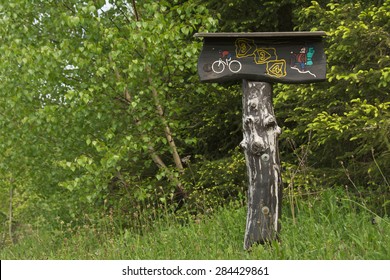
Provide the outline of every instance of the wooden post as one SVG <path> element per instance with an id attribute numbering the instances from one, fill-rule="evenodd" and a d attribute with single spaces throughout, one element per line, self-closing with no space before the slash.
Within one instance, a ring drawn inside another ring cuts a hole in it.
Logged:
<path id="1" fill-rule="evenodd" d="M 249 182 L 248 193 L 248 207 L 244 246 L 246 250 L 256 243 L 263 243 L 276 239 L 280 228 L 279 219 L 281 212 L 282 189 L 281 184 L 281 172 L 277 139 L 282 130 L 277 124 L 272 103 L 272 85 L 265 82 L 251 82 L 243 79 L 243 132 L 244 138 L 240 145 L 244 149 L 246 160 L 247 170 Z"/>
<path id="2" fill-rule="evenodd" d="M 244 240 L 244 248 L 249 249 L 254 243 L 265 243 L 276 239 L 280 230 L 280 222 L 282 193 L 281 172 L 277 139 L 281 131 L 276 121 L 272 104 L 272 87 L 270 83 L 284 83 L 288 84 L 301 83 L 310 83 L 326 81 L 326 57 L 323 44 L 323 37 L 327 35 L 324 31 L 309 32 L 264 32 L 242 33 L 196 33 L 196 37 L 204 38 L 203 48 L 198 61 L 198 72 L 200 80 L 204 82 L 222 82 L 243 81 L 243 130 L 244 138 L 240 145 L 244 149 L 246 160 L 249 184 L 248 193 L 248 209 L 245 235 Z"/>

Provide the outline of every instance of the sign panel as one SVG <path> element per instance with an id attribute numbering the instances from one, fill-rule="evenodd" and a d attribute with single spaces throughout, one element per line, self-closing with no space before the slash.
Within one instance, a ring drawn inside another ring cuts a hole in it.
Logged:
<path id="1" fill-rule="evenodd" d="M 194 36 L 199 37 L 204 37 L 204 45 L 198 61 L 198 71 L 201 81 L 210 82 L 221 82 L 246 79 L 253 81 L 258 81 L 276 83 L 308 83 L 324 81 L 326 78 L 326 58 L 323 46 L 322 37 L 326 35 L 325 32 L 259 32 L 257 33 L 199 33 Z"/>

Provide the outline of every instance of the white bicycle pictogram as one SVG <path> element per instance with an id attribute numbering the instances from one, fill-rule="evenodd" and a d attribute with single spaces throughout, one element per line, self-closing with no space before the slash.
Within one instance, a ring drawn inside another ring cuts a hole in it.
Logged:
<path id="1" fill-rule="evenodd" d="M 218 74 L 221 73 L 225 70 L 226 65 L 230 71 L 234 73 L 236 73 L 240 71 L 242 67 L 242 64 L 237 60 L 232 60 L 231 58 L 227 58 L 224 62 L 221 57 L 219 60 L 214 61 L 212 65 L 212 71 Z"/>

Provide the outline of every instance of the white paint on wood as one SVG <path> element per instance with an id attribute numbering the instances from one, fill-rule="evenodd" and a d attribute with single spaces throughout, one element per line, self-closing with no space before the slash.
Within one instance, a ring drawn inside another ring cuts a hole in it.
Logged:
<path id="1" fill-rule="evenodd" d="M 244 248 L 248 249 L 255 243 L 262 243 L 275 239 L 279 230 L 278 221 L 280 215 L 281 183 L 279 155 L 277 139 L 282 130 L 277 124 L 272 105 L 272 89 L 270 84 L 261 82 L 248 82 L 244 80 L 243 85 L 243 141 L 239 144 L 244 150 L 246 160 L 248 177 L 248 207 L 247 220 L 244 244 Z"/>

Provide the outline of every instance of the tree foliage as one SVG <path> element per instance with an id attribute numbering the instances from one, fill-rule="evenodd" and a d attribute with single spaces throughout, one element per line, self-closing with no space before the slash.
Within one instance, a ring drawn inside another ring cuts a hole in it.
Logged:
<path id="1" fill-rule="evenodd" d="M 282 159 L 286 167 L 284 179 L 288 184 L 294 169 L 298 169 L 302 176 L 294 180 L 295 184 L 311 188 L 327 185 L 354 185 L 361 192 L 366 189 L 380 194 L 375 202 L 380 211 L 387 211 L 389 196 L 389 128 L 390 40 L 389 29 L 390 1 L 277 1 L 223 1 L 205 0 L 125 1 L 79 1 L 75 0 L 47 1 L 0 1 L 0 50 L 2 54 L 0 62 L 0 125 L 0 199 L 6 203 L 0 205 L 1 215 L 9 215 L 9 193 L 13 190 L 14 215 L 19 219 L 41 221 L 59 216 L 70 221 L 114 210 L 117 218 L 128 223 L 144 212 L 152 218 L 168 206 L 178 210 L 184 200 L 194 212 L 212 208 L 212 204 L 221 204 L 242 194 L 245 184 L 244 160 L 236 148 L 241 140 L 241 89 L 239 85 L 199 84 L 195 66 L 202 42 L 192 37 L 195 32 L 216 32 L 318 30 L 327 31 L 326 50 L 328 62 L 327 83 L 305 85 L 275 85 L 275 104 L 278 121 L 283 127 L 281 142 Z"/>
<path id="2" fill-rule="evenodd" d="M 323 4 L 313 1 L 311 6 L 301 10 L 299 14 L 299 30 L 323 30 L 327 31 L 326 48 L 328 66 L 327 83 L 304 86 L 281 86 L 277 99 L 278 111 L 282 110 L 286 128 L 284 138 L 294 142 L 293 149 L 300 150 L 301 146 L 310 144 L 310 160 L 307 164 L 329 179 L 329 183 L 363 187 L 362 191 L 370 189 L 378 192 L 378 205 L 385 206 L 389 198 L 389 185 L 386 176 L 389 172 L 390 152 L 389 139 L 390 135 L 389 116 L 389 91 L 390 35 L 389 30 L 390 1 L 358 1 L 354 3 L 347 1 L 333 1 Z"/>
<path id="3" fill-rule="evenodd" d="M 36 203 L 47 203 L 51 198 L 56 207 L 62 208 L 74 217 L 87 205 L 105 204 L 116 200 L 108 198 L 112 193 L 119 193 L 119 203 L 123 200 L 123 205 L 144 200 L 157 193 L 162 203 L 173 196 L 181 186 L 179 175 L 182 170 L 179 154 L 181 150 L 174 142 L 192 144 L 193 138 L 176 139 L 177 133 L 186 122 L 181 122 L 177 117 L 181 109 L 177 100 L 179 95 L 183 94 L 185 81 L 196 74 L 196 58 L 201 43 L 191 39 L 193 32 L 205 29 L 210 30 L 215 23 L 204 6 L 187 3 L 144 1 L 140 4 L 131 5 L 126 1 L 118 1 L 106 7 L 103 1 L 84 2 L 80 1 L 15 1 L 1 4 L 1 29 L 3 59 L 1 69 L 3 118 L 4 128 L 1 135 L 2 149 L 2 178 L 16 177 L 15 185 L 28 184 L 19 191 L 30 190 L 42 196 L 42 200 Z M 52 210 L 40 206 L 41 212 Z M 171 184 L 163 183 L 167 179 Z"/>

